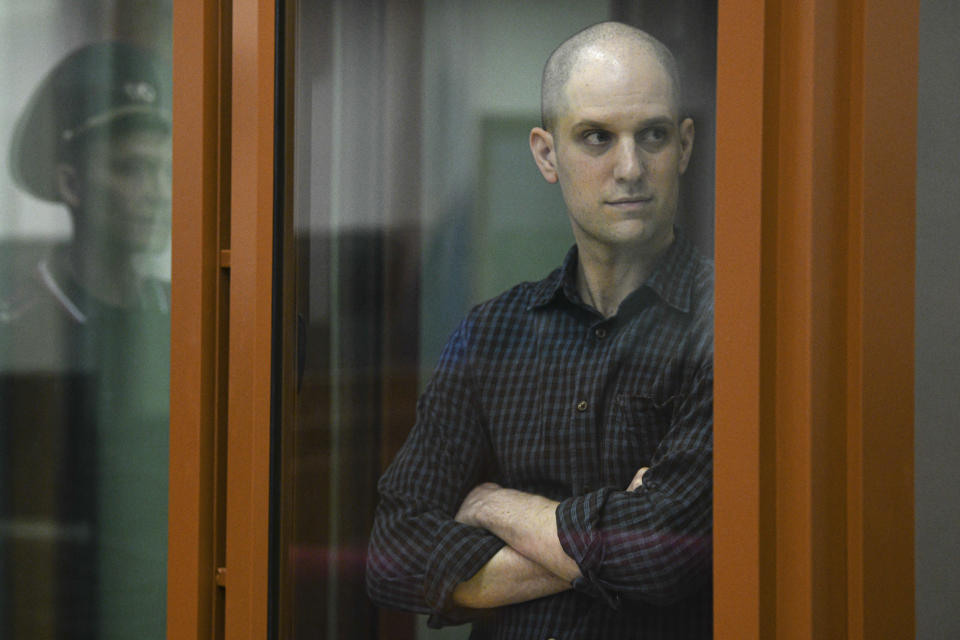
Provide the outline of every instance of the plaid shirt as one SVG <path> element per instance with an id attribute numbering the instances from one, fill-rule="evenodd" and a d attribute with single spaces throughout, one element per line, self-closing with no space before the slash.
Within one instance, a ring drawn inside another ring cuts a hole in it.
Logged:
<path id="1" fill-rule="evenodd" d="M 524 283 L 475 308 L 449 340 L 432 379 L 419 402 L 417 422 L 406 443 L 380 481 L 380 502 L 371 539 L 367 578 L 369 595 L 382 605 L 431 614 L 432 626 L 463 621 L 449 599 L 455 587 L 478 571 L 505 543 L 487 531 L 455 522 L 453 517 L 467 492 L 483 480 L 561 501 L 556 514 L 560 543 L 584 575 L 565 593 L 494 610 L 475 622 L 472 638 L 531 639 L 709 638 L 712 634 L 711 559 L 712 497 L 713 270 L 679 234 L 646 283 L 625 300 L 614 317 L 606 319 L 580 300 L 575 287 L 577 252 L 574 246 L 561 268 L 539 283 Z M 650 466 L 638 491 L 625 490 L 638 468 Z"/>

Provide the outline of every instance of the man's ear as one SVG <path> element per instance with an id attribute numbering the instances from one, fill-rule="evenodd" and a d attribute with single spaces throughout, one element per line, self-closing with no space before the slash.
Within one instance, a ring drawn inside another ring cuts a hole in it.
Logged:
<path id="1" fill-rule="evenodd" d="M 556 163 L 556 154 L 553 135 L 549 132 L 539 127 L 536 127 L 531 130 L 529 140 L 530 148 L 538 168 L 546 181 L 552 184 L 558 182 L 558 175 Z"/>
<path id="2" fill-rule="evenodd" d="M 79 188 L 79 177 L 75 168 L 69 164 L 59 163 L 56 169 L 56 179 L 57 187 L 60 198 L 63 203 L 72 208 L 78 207 L 81 201 L 81 196 Z"/>
<path id="3" fill-rule="evenodd" d="M 689 117 L 683 119 L 680 125 L 680 132 L 681 155 L 679 165 L 679 173 L 682 174 L 686 171 L 691 155 L 693 146 L 695 130 L 693 120 Z"/>

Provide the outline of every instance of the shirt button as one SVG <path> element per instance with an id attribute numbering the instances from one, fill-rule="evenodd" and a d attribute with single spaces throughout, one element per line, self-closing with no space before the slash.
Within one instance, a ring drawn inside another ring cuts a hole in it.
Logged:
<path id="1" fill-rule="evenodd" d="M 607 333 L 606 329 L 602 328 L 597 328 L 595 331 L 595 335 L 598 339 L 602 339 L 606 337 Z"/>
<path id="2" fill-rule="evenodd" d="M 586 400 L 582 400 L 577 403 L 576 407 L 577 411 L 582 412 L 586 411 L 588 407 L 588 404 Z"/>

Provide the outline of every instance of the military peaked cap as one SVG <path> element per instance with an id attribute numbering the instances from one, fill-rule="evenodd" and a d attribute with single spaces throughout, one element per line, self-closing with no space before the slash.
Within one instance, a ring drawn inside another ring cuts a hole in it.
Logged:
<path id="1" fill-rule="evenodd" d="M 138 119 L 151 126 L 170 127 L 171 119 L 169 104 L 170 66 L 151 52 L 128 44 L 116 42 L 99 42 L 82 47 L 66 57 L 49 72 L 34 92 L 16 123 L 10 147 L 9 165 L 13 179 L 21 188 L 42 199 L 55 201 L 59 200 L 55 168 L 68 146 L 81 140 L 85 134 L 127 118 Z"/>

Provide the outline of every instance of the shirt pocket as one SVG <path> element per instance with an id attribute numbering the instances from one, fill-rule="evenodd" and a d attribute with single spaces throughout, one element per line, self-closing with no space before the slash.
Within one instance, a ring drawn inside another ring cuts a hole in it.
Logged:
<path id="1" fill-rule="evenodd" d="M 613 425 L 604 447 L 604 457 L 605 467 L 614 473 L 610 479 L 614 486 L 625 488 L 640 467 L 649 466 L 660 443 L 668 432 L 673 419 L 677 396 L 672 396 L 662 401 L 648 395 L 630 394 L 621 394 L 616 397 Z"/>

